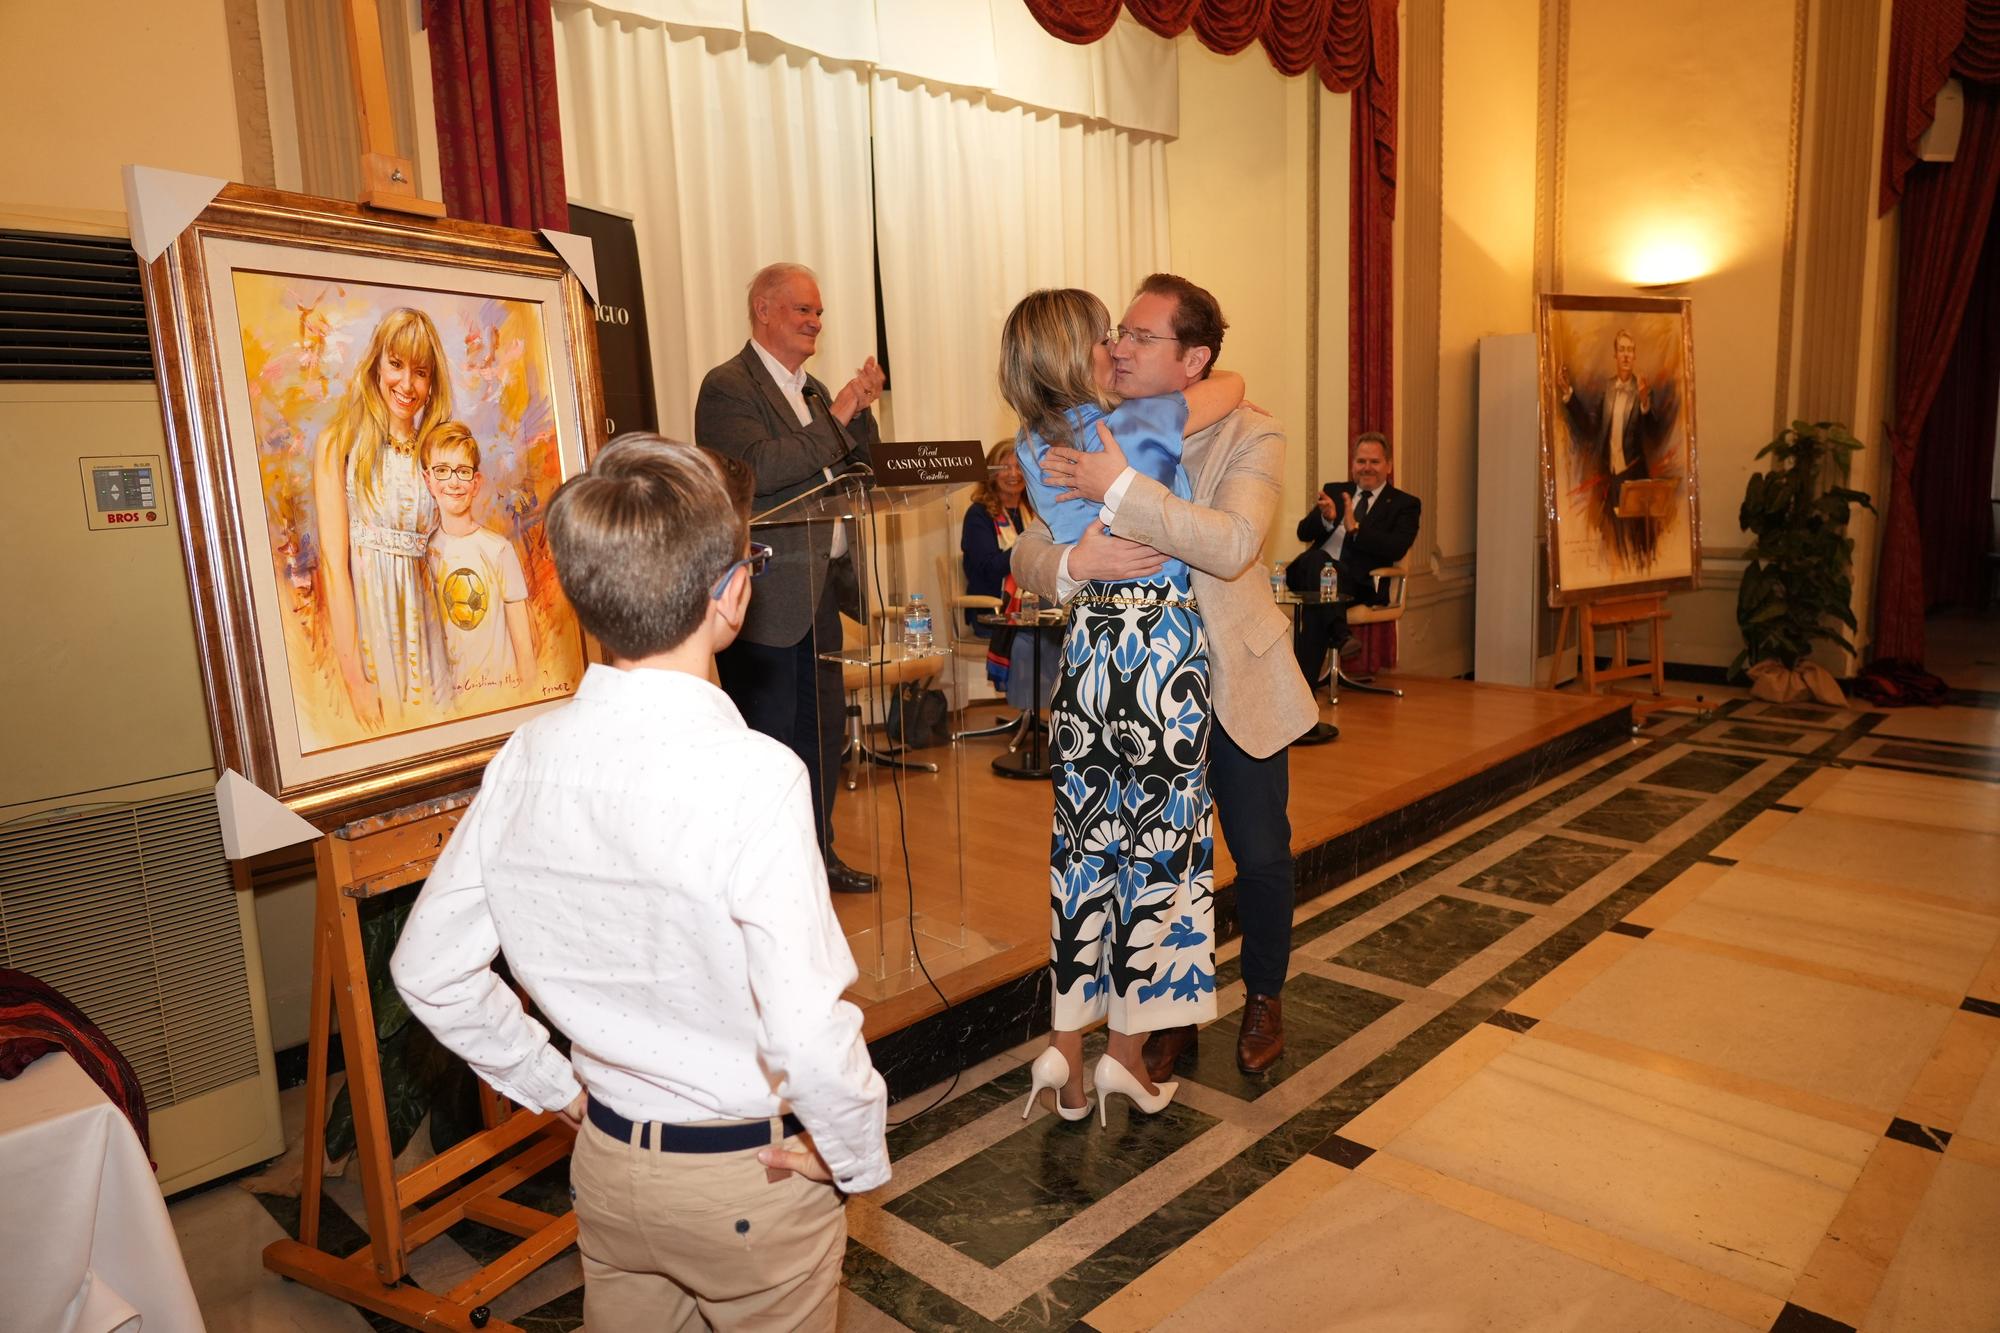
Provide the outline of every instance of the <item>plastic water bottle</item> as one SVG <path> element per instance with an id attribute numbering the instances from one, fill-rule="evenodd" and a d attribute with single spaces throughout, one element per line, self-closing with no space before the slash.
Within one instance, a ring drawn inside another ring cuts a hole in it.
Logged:
<path id="1" fill-rule="evenodd" d="M 1281 599 L 1286 591 L 1285 567 L 1282 562 L 1274 562 L 1272 568 L 1270 576 L 1271 589 L 1274 599 Z"/>
<path id="2" fill-rule="evenodd" d="M 1320 567 L 1319 576 L 1319 595 L 1322 601 L 1331 601 L 1335 595 L 1336 581 L 1336 570 L 1334 564 L 1330 561 Z"/>
<path id="3" fill-rule="evenodd" d="M 928 654 L 932 648 L 932 617 L 930 608 L 921 593 L 911 593 L 905 608 L 905 640 L 908 650 L 913 654 Z"/>

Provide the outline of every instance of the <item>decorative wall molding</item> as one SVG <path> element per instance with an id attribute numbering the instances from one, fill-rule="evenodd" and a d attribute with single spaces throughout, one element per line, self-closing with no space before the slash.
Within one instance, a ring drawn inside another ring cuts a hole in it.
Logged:
<path id="1" fill-rule="evenodd" d="M 1794 29 L 1784 238 L 1781 264 L 1773 434 L 1784 428 L 1789 422 L 1790 375 L 1793 359 L 1792 345 L 1798 239 L 1798 208 L 1810 6 L 1810 0 L 1794 0 Z"/>
<path id="2" fill-rule="evenodd" d="M 1535 295 L 1563 291 L 1563 239 L 1562 228 L 1567 88 L 1568 80 L 1569 0 L 1541 0 L 1540 15 L 1541 35 L 1538 70 L 1535 230 Z M 1530 308 L 1531 327 L 1536 311 Z"/>
<path id="3" fill-rule="evenodd" d="M 1317 79 L 1304 80 L 1307 100 L 1306 123 L 1306 325 L 1304 425 L 1307 488 L 1313 490 L 1322 474 L 1319 464 L 1320 334 L 1322 294 L 1321 248 L 1321 100 L 1326 94 Z"/>
<path id="4" fill-rule="evenodd" d="M 1799 375 L 1793 415 L 1805 419 L 1856 423 L 1862 343 L 1863 282 L 1874 193 L 1872 181 L 1877 53 L 1881 13 L 1879 0 L 1822 0 L 1815 6 L 1810 58 L 1814 70 L 1805 161 L 1804 259 L 1799 296 Z"/>
<path id="5" fill-rule="evenodd" d="M 1443 92 L 1445 0 L 1407 0 L 1405 7 L 1402 146 L 1400 160 L 1399 202 L 1403 211 L 1405 259 L 1402 278 L 1404 324 L 1401 331 L 1402 415 L 1394 445 L 1396 483 L 1435 506 L 1438 491 L 1441 360 L 1443 237 Z M 1419 567 L 1431 566 L 1438 550 L 1437 523 L 1424 524 L 1410 558 Z"/>

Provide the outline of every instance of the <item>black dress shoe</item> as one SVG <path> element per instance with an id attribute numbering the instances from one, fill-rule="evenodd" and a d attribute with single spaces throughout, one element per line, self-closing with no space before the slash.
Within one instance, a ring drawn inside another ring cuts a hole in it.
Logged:
<path id="1" fill-rule="evenodd" d="M 842 862 L 837 855 L 830 851 L 826 855 L 826 872 L 829 889 L 836 893 L 874 893 L 878 887 L 877 877 L 849 866 Z"/>
<path id="2" fill-rule="evenodd" d="M 1334 651 L 1341 662 L 1351 661 L 1360 656 L 1362 649 L 1362 644 L 1357 636 L 1350 635 L 1339 643 Z"/>
<path id="3" fill-rule="evenodd" d="M 1339 732 L 1338 727 L 1319 721 L 1308 731 L 1290 743 L 1295 746 L 1313 746 L 1326 744 L 1338 738 Z"/>

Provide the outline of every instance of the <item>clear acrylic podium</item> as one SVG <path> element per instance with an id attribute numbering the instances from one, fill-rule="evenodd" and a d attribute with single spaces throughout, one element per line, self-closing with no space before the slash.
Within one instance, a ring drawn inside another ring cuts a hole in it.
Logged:
<path id="1" fill-rule="evenodd" d="M 903 631 L 906 594 L 946 548 L 956 560 L 957 525 L 947 521 L 946 502 L 954 487 L 882 487 L 866 472 L 844 474 L 752 516 L 753 535 L 770 544 L 783 528 L 781 550 L 830 550 L 837 524 L 845 524 L 856 588 L 835 590 L 842 607 L 840 642 L 814 641 L 826 698 L 837 673 L 844 713 L 839 749 L 821 756 L 824 771 L 837 774 L 831 818 L 833 849 L 849 866 L 877 876 L 875 893 L 831 895 L 862 978 L 856 990 L 866 999 L 883 999 L 942 976 L 997 950 L 966 928 L 964 796 L 961 765 L 949 737 L 920 749 L 906 748 L 889 730 L 891 704 L 901 689 L 944 689 L 951 652 L 941 618 L 950 606 L 934 606 L 932 644 L 927 650 L 909 644 Z M 816 606 L 826 591 L 808 563 L 810 594 Z"/>

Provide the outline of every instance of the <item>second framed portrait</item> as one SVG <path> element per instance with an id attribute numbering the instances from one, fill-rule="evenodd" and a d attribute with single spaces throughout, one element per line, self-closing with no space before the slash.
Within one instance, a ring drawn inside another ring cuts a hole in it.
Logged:
<path id="1" fill-rule="evenodd" d="M 1617 595 L 1686 590 L 1698 586 L 1700 565 L 1699 492 L 1697 479 L 1693 347 L 1689 302 L 1681 299 L 1543 295 L 1539 305 L 1538 343 L 1542 486 L 1550 567 L 1550 603 L 1562 605 Z"/>
<path id="2" fill-rule="evenodd" d="M 185 525 L 184 532 L 217 757 L 322 826 L 471 781 L 513 726 L 576 691 L 589 649 L 557 582 L 542 525 L 553 492 L 595 452 L 601 414 L 590 303 L 562 259 L 531 234 L 468 224 L 384 220 L 337 203 L 228 186 L 146 271 L 147 296 Z"/>

